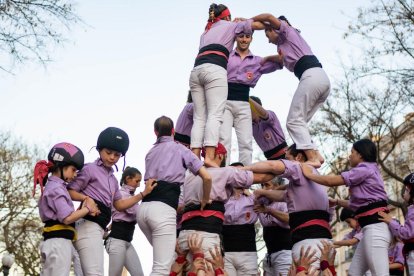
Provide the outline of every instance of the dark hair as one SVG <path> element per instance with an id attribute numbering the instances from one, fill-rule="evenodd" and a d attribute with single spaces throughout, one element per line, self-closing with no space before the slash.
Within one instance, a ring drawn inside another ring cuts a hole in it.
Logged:
<path id="1" fill-rule="evenodd" d="M 284 15 L 282 15 L 278 17 L 279 20 L 283 20 L 284 21 L 290 26 L 292 26 L 288 20 Z"/>
<path id="2" fill-rule="evenodd" d="M 376 162 L 377 158 L 377 149 L 375 143 L 368 139 L 362 139 L 358 141 L 356 141 L 353 145 L 353 149 L 359 153 L 364 161 L 369 162 Z"/>
<path id="3" fill-rule="evenodd" d="M 136 168 L 127 166 L 123 172 L 122 175 L 120 182 L 120 185 L 126 184 L 126 178 L 129 177 L 134 177 L 138 174 L 139 175 L 141 175 L 141 172 Z"/>
<path id="4" fill-rule="evenodd" d="M 409 206 L 410 205 L 414 203 L 414 173 L 411 173 L 405 177 L 403 181 L 404 187 L 405 190 L 408 186 L 410 190 L 410 198 L 408 202 Z"/>
<path id="5" fill-rule="evenodd" d="M 262 103 L 259 97 L 254 96 L 250 96 L 250 98 L 261 106 L 262 106 Z"/>
<path id="6" fill-rule="evenodd" d="M 340 215 L 340 219 L 341 221 L 345 221 L 347 219 L 356 217 L 355 216 L 355 215 L 353 211 L 347 208 L 343 208 L 341 211 Z"/>
<path id="7" fill-rule="evenodd" d="M 174 127 L 174 123 L 173 122 L 170 118 L 165 116 L 160 116 L 162 117 L 157 118 L 154 123 L 154 130 L 158 133 L 158 137 L 165 136 L 170 136 L 172 135 L 172 131 Z"/>
<path id="8" fill-rule="evenodd" d="M 288 147 L 287 151 L 289 151 L 289 153 L 295 157 L 299 154 L 301 153 L 303 156 L 306 162 L 307 160 L 307 158 L 305 153 L 304 150 L 301 150 L 297 149 L 297 145 L 295 143 L 293 144 L 292 145 Z"/>
<path id="9" fill-rule="evenodd" d="M 191 89 L 190 91 L 189 89 L 187 99 L 187 103 L 192 103 L 193 102 L 191 93 Z"/>
<path id="10" fill-rule="evenodd" d="M 241 162 L 234 162 L 229 165 L 235 167 L 239 166 L 244 167 L 244 164 Z"/>
<path id="11" fill-rule="evenodd" d="M 222 4 L 216 5 L 218 4 L 212 3 L 209 8 L 209 21 L 212 21 L 217 17 L 225 10 L 227 9 L 227 6 L 226 6 Z"/>

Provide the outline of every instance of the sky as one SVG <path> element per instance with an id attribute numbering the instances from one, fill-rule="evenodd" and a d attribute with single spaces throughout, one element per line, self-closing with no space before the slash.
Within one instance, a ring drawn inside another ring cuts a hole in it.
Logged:
<path id="1" fill-rule="evenodd" d="M 91 0 L 77 2 L 75 10 L 85 23 L 71 27 L 67 42 L 62 47 L 54 48 L 52 56 L 54 60 L 45 68 L 37 64 L 28 64 L 18 67 L 14 75 L 0 71 L 0 131 L 9 131 L 29 144 L 37 145 L 47 152 L 53 144 L 63 141 L 73 143 L 82 149 L 89 163 L 99 156 L 94 148 L 99 133 L 108 126 L 115 126 L 123 129 L 128 133 L 131 143 L 125 160 L 129 166 L 135 166 L 144 173 L 144 157 L 155 141 L 153 125 L 156 118 L 162 115 L 169 116 L 175 121 L 185 104 L 189 87 L 188 80 L 198 49 L 200 36 L 206 23 L 210 1 L 200 0 L 153 1 L 111 0 L 104 1 Z M 358 56 L 357 42 L 344 41 L 343 36 L 350 21 L 356 17 L 358 7 L 369 4 L 369 1 L 330 1 L 326 0 L 306 1 L 253 1 L 240 0 L 219 2 L 228 5 L 233 17 L 249 17 L 266 12 L 276 15 L 285 15 L 294 27 L 298 28 L 320 61 L 333 83 L 341 72 L 340 59 Z M 265 108 L 275 111 L 284 126 L 290 103 L 298 81 L 293 74 L 285 69 L 262 77 L 250 94 L 261 98 Z M 134 242 L 146 275 L 150 273 L 152 260 L 151 248 L 137 226 Z M 260 56 L 276 54 L 276 47 L 268 42 L 263 32 L 256 31 L 250 48 L 253 53 Z M 118 165 L 122 168 L 122 158 Z"/>

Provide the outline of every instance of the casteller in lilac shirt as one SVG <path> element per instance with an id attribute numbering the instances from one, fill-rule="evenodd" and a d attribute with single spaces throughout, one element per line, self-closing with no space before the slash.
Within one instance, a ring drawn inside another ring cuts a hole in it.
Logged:
<path id="1" fill-rule="evenodd" d="M 284 222 L 281 221 L 269 214 L 261 213 L 259 215 L 259 219 L 263 227 L 277 226 L 283 228 L 288 229 L 290 228 L 288 223 Z M 283 202 L 273 202 L 268 205 L 268 208 L 279 211 L 283 212 L 288 213 L 287 203 Z"/>
<path id="2" fill-rule="evenodd" d="M 101 159 L 99 158 L 92 163 L 87 163 L 78 174 L 74 181 L 68 184 L 68 189 L 74 190 L 90 197 L 95 200 L 102 202 L 107 207 L 111 208 L 114 201 L 121 199 L 121 194 L 119 191 L 119 185 L 117 180 L 113 173 L 114 172 L 112 168 L 105 167 Z"/>
<path id="3" fill-rule="evenodd" d="M 281 24 L 279 30 L 276 30 L 279 36 L 277 44 L 277 48 L 282 51 L 284 58 L 284 65 L 289 71 L 294 72 L 294 68 L 297 61 L 301 58 L 306 55 L 313 55 L 311 48 L 296 29 L 290 26 L 284 21 L 280 20 Z"/>
<path id="4" fill-rule="evenodd" d="M 301 168 L 300 163 L 296 161 L 280 160 L 285 166 L 285 172 L 279 176 L 289 179 L 289 183 L 285 195 L 285 201 L 288 207 L 289 213 L 301 211 L 314 210 L 321 210 L 329 212 L 329 202 L 326 188 L 306 178 L 303 174 Z M 317 173 L 315 168 L 313 173 Z"/>
<path id="5" fill-rule="evenodd" d="M 231 196 L 225 204 L 224 207 L 225 207 L 224 220 L 224 225 L 234 225 L 253 224 L 257 221 L 258 215 L 253 211 L 254 203 L 254 195 L 247 196 L 242 194 L 237 200 L 234 196 Z"/>
<path id="6" fill-rule="evenodd" d="M 45 187 L 43 194 L 39 200 L 38 204 L 39 212 L 42 221 L 45 222 L 49 220 L 56 220 L 62 223 L 65 218 L 75 211 L 73 203 L 69 194 L 66 187 L 67 183 L 61 179 L 55 176 L 50 176 Z"/>
<path id="7" fill-rule="evenodd" d="M 265 152 L 273 149 L 277 146 L 285 142 L 285 137 L 279 120 L 274 112 L 270 110 L 267 110 L 268 114 L 268 119 L 261 119 L 258 123 L 254 122 L 252 123 L 253 131 L 253 135 L 256 142 L 259 146 L 263 152 Z"/>
<path id="8" fill-rule="evenodd" d="M 414 238 L 414 206 L 410 205 L 408 208 L 407 213 L 405 217 L 405 220 L 404 225 L 400 225 L 397 220 L 392 220 L 389 225 L 389 228 L 393 235 L 403 240 L 409 240 Z"/>
<path id="9" fill-rule="evenodd" d="M 262 74 L 267 74 L 275 71 L 283 68 L 279 63 L 273 62 L 268 61 L 263 64 L 263 57 L 255 56 L 249 51 L 248 55 L 247 55 L 243 60 L 235 49 L 230 53 L 227 67 L 228 79 L 228 83 L 234 83 L 243 84 L 253 88 L 255 87 Z"/>
<path id="10" fill-rule="evenodd" d="M 193 124 L 193 103 L 187 103 L 181 112 L 178 118 L 176 123 L 175 132 L 184 135 L 191 137 L 191 131 Z"/>
<path id="11" fill-rule="evenodd" d="M 377 163 L 373 162 L 362 162 L 355 167 L 350 170 L 346 172 L 340 173 L 345 183 L 349 188 L 349 192 L 350 196 L 349 201 L 349 208 L 354 211 L 361 207 L 368 205 L 370 203 L 379 201 L 383 200 L 387 200 L 387 195 L 384 188 L 384 183 L 381 176 Z"/>
<path id="12" fill-rule="evenodd" d="M 135 222 L 136 222 L 136 214 L 138 206 L 138 202 L 137 204 L 135 204 L 131 207 L 121 212 L 116 210 L 115 208 L 112 208 L 112 220 L 114 221 Z M 120 189 L 120 192 L 123 200 L 124 199 L 130 198 L 135 190 L 136 189 L 128 185 L 124 184 Z"/>
<path id="13" fill-rule="evenodd" d="M 249 20 L 238 22 L 227 21 L 225 20 L 221 20 L 213 24 L 209 30 L 204 32 L 201 36 L 199 50 L 205 46 L 212 44 L 218 44 L 222 45 L 227 48 L 228 51 L 231 52 L 233 48 L 235 40 L 237 35 L 243 33 L 252 33 L 252 29 L 251 27 L 253 20 L 249 19 Z"/>
<path id="14" fill-rule="evenodd" d="M 404 244 L 402 242 L 398 242 L 389 248 L 388 253 L 390 263 L 399 263 L 403 265 L 404 265 L 405 261 L 405 259 L 403 253 L 403 248 Z"/>
<path id="15" fill-rule="evenodd" d="M 145 163 L 146 168 L 144 178 L 146 180 L 151 178 L 164 181 L 171 183 L 177 183 L 181 185 L 184 182 L 186 169 L 189 169 L 193 174 L 197 174 L 203 164 L 192 151 L 181 144 L 174 141 L 172 136 L 163 136 L 158 138 L 152 149 L 146 154 Z"/>

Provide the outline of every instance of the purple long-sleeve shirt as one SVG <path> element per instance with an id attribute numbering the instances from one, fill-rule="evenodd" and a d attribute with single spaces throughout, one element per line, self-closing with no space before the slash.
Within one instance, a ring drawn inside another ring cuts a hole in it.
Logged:
<path id="1" fill-rule="evenodd" d="M 403 240 L 407 240 L 412 239 L 414 238 L 414 206 L 411 204 L 408 208 L 407 213 L 405 217 L 405 221 L 404 225 L 400 225 L 396 220 L 392 220 L 389 225 L 389 228 L 393 235 Z"/>
<path id="2" fill-rule="evenodd" d="M 191 136 L 191 132 L 193 124 L 193 103 L 187 103 L 181 112 L 177 120 L 175 130 L 178 133 L 184 135 Z"/>
<path id="3" fill-rule="evenodd" d="M 214 201 L 224 202 L 225 203 L 231 195 L 233 187 L 248 188 L 253 184 L 253 172 L 241 170 L 234 167 L 226 167 L 222 168 L 206 168 L 212 178 L 212 186 L 210 195 L 210 199 Z M 184 182 L 183 196 L 185 205 L 190 204 L 200 204 L 203 196 L 203 182 L 201 177 L 192 174 L 188 174 Z"/>
<path id="4" fill-rule="evenodd" d="M 299 162 L 286 160 L 281 160 L 284 164 L 286 168 L 284 173 L 280 176 L 288 179 L 289 183 L 285 195 L 285 201 L 288 207 L 289 213 L 293 212 L 311 210 L 323 210 L 329 213 L 329 202 L 326 187 L 318 184 L 306 178 L 303 174 Z M 313 169 L 315 174 L 317 170 Z"/>
<path id="5" fill-rule="evenodd" d="M 384 183 L 381 176 L 378 166 L 375 162 L 362 162 L 355 167 L 350 170 L 346 172 L 341 173 L 342 179 L 343 177 L 345 183 L 349 188 L 349 192 L 350 196 L 349 201 L 349 208 L 354 211 L 361 207 L 369 204 L 370 203 L 382 200 L 387 200 L 387 195 L 384 188 Z"/>
<path id="6" fill-rule="evenodd" d="M 277 42 L 277 46 L 278 50 L 281 50 L 284 57 L 284 65 L 289 71 L 293 72 L 297 61 L 302 57 L 306 55 L 313 55 L 312 51 L 310 47 L 302 37 L 298 31 L 294 28 L 290 26 L 284 21 L 280 20 L 281 24 L 280 29 L 275 31 L 280 35 Z"/>
<path id="7" fill-rule="evenodd" d="M 112 211 L 112 220 L 114 221 L 135 222 L 136 220 L 136 214 L 138 206 L 138 202 L 137 204 L 135 204 L 131 207 L 123 211 L 117 211 L 113 206 Z M 120 194 L 121 192 L 122 199 L 126 199 L 132 196 L 131 192 L 133 193 L 136 189 L 128 185 L 124 184 L 120 189 Z"/>
<path id="8" fill-rule="evenodd" d="M 257 221 L 258 215 L 253 211 L 254 203 L 254 195 L 248 196 L 242 195 L 238 198 L 235 198 L 235 196 L 231 196 L 225 204 L 224 225 L 234 225 L 253 224 Z"/>
<path id="9" fill-rule="evenodd" d="M 278 226 L 287 229 L 289 229 L 289 224 L 281 221 L 269 214 L 260 213 L 259 215 L 259 219 L 263 227 L 272 226 Z M 283 202 L 272 202 L 268 207 L 268 208 L 279 211 L 283 212 L 288 213 L 287 203 Z"/>
<path id="10" fill-rule="evenodd" d="M 253 20 L 250 19 L 245 21 L 240 22 L 236 22 L 221 20 L 215 23 L 211 26 L 210 30 L 204 32 L 201 36 L 199 49 L 205 46 L 212 44 L 218 44 L 222 45 L 227 48 L 230 53 L 233 48 L 235 40 L 237 35 L 243 33 L 252 33 L 252 27 L 251 27 Z"/>
<path id="11" fill-rule="evenodd" d="M 404 265 L 405 261 L 403 253 L 403 248 L 404 244 L 401 242 L 397 242 L 397 243 L 390 247 L 388 251 L 389 262 L 392 263 L 399 263 Z"/>
<path id="12" fill-rule="evenodd" d="M 230 54 L 227 67 L 228 78 L 228 82 L 242 84 L 247 85 L 253 89 L 262 75 L 276 71 L 278 69 L 282 69 L 282 66 L 278 63 L 267 61 L 262 65 L 263 58 L 258 56 L 253 55 L 250 51 L 248 55 L 242 60 L 239 54 L 235 49 Z"/>
<path id="13" fill-rule="evenodd" d="M 145 163 L 146 168 L 144 178 L 146 180 L 152 178 L 172 183 L 177 183 L 181 184 L 184 182 L 186 169 L 189 169 L 193 174 L 197 174 L 197 173 L 203 165 L 202 161 L 198 159 L 196 155 L 192 151 L 181 144 L 175 142 L 172 136 L 163 136 L 158 138 L 152 149 L 146 154 Z"/>
<path id="14" fill-rule="evenodd" d="M 66 187 L 67 183 L 66 183 L 61 179 L 55 176 L 50 176 L 45 187 L 43 194 L 39 200 L 38 204 L 39 212 L 42 221 L 45 222 L 49 220 L 56 220 L 62 223 L 65 218 L 75 211 L 73 203 L 69 194 Z"/>
<path id="15" fill-rule="evenodd" d="M 113 173 L 114 172 L 112 168 L 105 167 L 102 161 L 98 158 L 97 160 L 92 163 L 87 163 L 83 168 L 78 174 L 74 181 L 68 184 L 68 189 L 75 190 L 103 203 L 108 207 L 111 208 L 114 201 L 121 199 L 121 195 L 119 191 L 119 185 L 117 180 Z"/>
<path id="16" fill-rule="evenodd" d="M 268 114 L 268 118 L 265 120 L 261 119 L 258 123 L 253 122 L 252 126 L 253 128 L 253 135 L 256 142 L 263 152 L 273 149 L 285 141 L 285 137 L 279 120 L 276 115 L 273 111 L 267 110 Z"/>

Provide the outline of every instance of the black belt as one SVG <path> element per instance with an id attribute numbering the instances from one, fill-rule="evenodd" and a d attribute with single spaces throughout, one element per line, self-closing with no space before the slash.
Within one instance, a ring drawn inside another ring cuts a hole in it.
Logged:
<path id="1" fill-rule="evenodd" d="M 227 100 L 239 101 L 243 101 L 248 102 L 249 100 L 249 94 L 250 88 L 249 86 L 244 84 L 234 83 L 229 82 L 228 85 L 228 95 Z"/>
<path id="2" fill-rule="evenodd" d="M 135 221 L 131 222 L 119 221 L 112 221 L 111 231 L 108 237 L 110 237 L 123 240 L 129 242 L 131 242 L 133 238 L 134 231 L 136 222 Z"/>
<path id="3" fill-rule="evenodd" d="M 294 73 L 296 77 L 300 80 L 301 77 L 304 72 L 308 69 L 317 67 L 322 68 L 322 65 L 316 57 L 317 56 L 311 55 L 306 55 L 302 57 L 296 62 L 296 63 L 294 67 Z"/>
<path id="4" fill-rule="evenodd" d="M 383 222 L 378 219 L 381 218 L 378 214 L 379 213 L 374 213 L 374 214 L 366 216 L 359 217 L 357 218 L 358 222 L 361 227 L 362 228 L 367 225 L 379 223 Z M 379 201 L 373 202 L 365 206 L 358 208 L 355 212 L 355 216 L 357 217 L 358 215 L 373 209 L 384 207 L 387 207 L 387 201 L 383 200 Z"/>
<path id="5" fill-rule="evenodd" d="M 276 146 L 276 147 L 265 152 L 264 153 L 265 157 L 269 160 L 276 160 L 283 159 L 285 154 L 282 154 L 280 157 L 281 158 L 274 159 L 270 159 L 273 155 L 284 148 L 288 147 L 287 146 L 287 144 L 285 141 L 280 144 Z M 283 155 L 283 158 L 282 156 Z"/>
<path id="6" fill-rule="evenodd" d="M 256 243 L 256 233 L 254 224 L 243 224 L 241 225 L 223 225 L 223 244 L 225 252 L 257 252 Z"/>
<path id="7" fill-rule="evenodd" d="M 306 239 L 320 239 L 324 238 L 328 239 L 332 239 L 332 235 L 330 231 L 324 227 L 319 225 L 313 225 L 301 228 L 298 229 L 296 228 L 310 220 L 319 219 L 329 222 L 329 212 L 322 210 L 308 210 L 306 211 L 301 211 L 289 213 L 289 221 L 290 229 L 297 229 L 296 231 L 292 232 L 291 235 L 293 244 Z"/>
<path id="8" fill-rule="evenodd" d="M 99 209 L 101 213 L 100 214 L 96 216 L 87 215 L 83 218 L 85 219 L 96 223 L 103 229 L 106 229 L 106 227 L 109 223 L 111 219 L 111 208 L 106 206 L 105 204 L 95 199 L 93 199 L 98 206 Z"/>
<path id="9" fill-rule="evenodd" d="M 263 236 L 266 246 L 268 255 L 272 255 L 270 254 L 283 250 L 291 250 L 292 248 L 292 242 L 291 238 L 290 229 L 283 228 L 279 226 L 266 226 L 264 227 L 263 228 Z"/>
<path id="10" fill-rule="evenodd" d="M 214 64 L 222 67 L 227 70 L 227 66 L 229 54 L 229 52 L 225 46 L 218 44 L 211 44 L 201 48 L 197 57 L 195 61 L 194 67 L 207 63 Z M 203 53 L 205 53 L 209 51 L 216 51 L 220 52 L 224 54 L 224 56 L 215 54 L 214 53 L 210 54 L 203 55 Z"/>
<path id="11" fill-rule="evenodd" d="M 76 232 L 74 224 L 68 225 L 63 224 L 56 220 L 49 220 L 44 222 L 44 226 L 42 234 L 45 241 L 46 240 L 53 238 L 62 238 L 70 240 L 76 240 Z"/>
<path id="12" fill-rule="evenodd" d="M 175 132 L 174 136 L 174 140 L 179 142 L 185 145 L 186 146 L 190 146 L 191 142 L 191 140 L 190 136 L 189 136 Z"/>
<path id="13" fill-rule="evenodd" d="M 141 201 L 144 202 L 159 201 L 164 203 L 170 206 L 174 209 L 176 210 L 178 206 L 179 197 L 180 193 L 180 188 L 179 183 L 171 183 L 166 181 L 158 180 L 157 181 L 157 185 L 153 190 L 151 193 L 144 197 L 145 198 Z"/>

